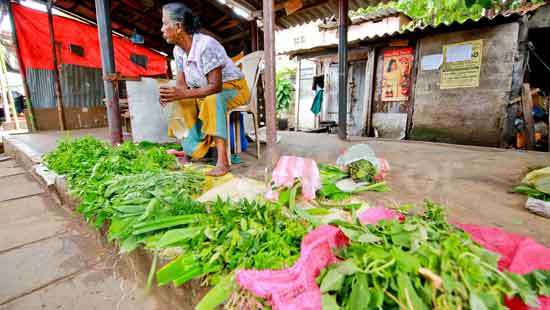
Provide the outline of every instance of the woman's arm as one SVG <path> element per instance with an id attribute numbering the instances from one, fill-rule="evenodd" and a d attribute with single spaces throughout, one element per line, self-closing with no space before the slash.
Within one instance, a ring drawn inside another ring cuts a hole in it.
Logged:
<path id="1" fill-rule="evenodd" d="M 162 88 L 160 89 L 161 97 L 161 102 L 166 103 L 177 100 L 197 98 L 202 98 L 221 92 L 223 88 L 222 77 L 222 68 L 218 67 L 209 72 L 207 76 L 208 84 L 207 86 L 201 88 L 189 89 L 183 73 L 178 73 L 177 80 L 177 87 Z"/>

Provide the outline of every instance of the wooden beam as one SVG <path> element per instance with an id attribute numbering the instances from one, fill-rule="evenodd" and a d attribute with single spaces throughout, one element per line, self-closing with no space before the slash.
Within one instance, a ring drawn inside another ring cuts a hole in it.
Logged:
<path id="1" fill-rule="evenodd" d="M 222 32 L 229 29 L 233 28 L 239 25 L 240 25 L 240 21 L 236 20 L 230 20 L 228 23 L 222 26 L 217 28 L 218 31 Z"/>
<path id="2" fill-rule="evenodd" d="M 277 139 L 276 114 L 275 104 L 276 100 L 275 91 L 275 33 L 274 29 L 275 21 L 275 14 L 273 0 L 263 0 L 264 51 L 264 55 L 265 66 L 264 70 L 265 86 L 264 92 L 265 100 L 265 113 L 267 137 L 267 155 L 268 165 L 274 166 L 278 160 Z"/>
<path id="3" fill-rule="evenodd" d="M 251 43 L 251 51 L 254 52 L 258 50 L 259 46 L 258 37 L 258 32 L 257 21 L 258 20 L 254 19 L 250 22 Z"/>
<path id="4" fill-rule="evenodd" d="M 339 138 L 343 140 L 347 140 L 347 92 L 348 70 L 348 52 L 347 45 L 348 23 L 348 0 L 339 0 L 338 5 L 339 38 L 338 53 L 339 58 L 338 69 L 339 74 L 338 87 L 338 123 L 339 127 L 338 134 Z"/>
<path id="5" fill-rule="evenodd" d="M 523 117 L 525 122 L 525 126 L 527 134 L 527 144 L 528 150 L 534 150 L 535 144 L 535 140 L 534 133 L 535 135 L 534 126 L 534 121 L 532 112 L 533 108 L 533 103 L 530 89 L 530 85 L 528 83 L 524 83 L 523 86 L 522 97 L 522 101 Z"/>
<path id="6" fill-rule="evenodd" d="M 216 27 L 222 23 L 228 18 L 230 18 L 231 17 L 227 14 L 224 14 L 224 15 L 216 20 L 212 23 L 211 22 L 211 27 L 215 28 Z"/>
<path id="7" fill-rule="evenodd" d="M 47 4 L 48 26 L 49 27 L 50 41 L 52 51 L 53 67 L 54 86 L 56 101 L 56 105 L 58 117 L 59 130 L 63 131 L 66 129 L 64 112 L 62 92 L 61 88 L 60 75 L 58 64 L 57 53 L 57 48 L 55 40 L 55 36 L 52 9 L 53 5 L 53 1 L 49 0 Z"/>

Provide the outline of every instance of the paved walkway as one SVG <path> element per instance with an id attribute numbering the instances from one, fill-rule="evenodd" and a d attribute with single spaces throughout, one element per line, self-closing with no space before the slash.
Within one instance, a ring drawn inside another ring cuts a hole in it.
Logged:
<path id="1" fill-rule="evenodd" d="M 95 233 L 80 220 L 78 214 L 71 213 L 58 206 L 37 182 L 11 159 L 0 161 L 0 190 L 0 282 L 0 310 L 60 309 L 100 310 L 115 309 L 162 309 L 153 297 L 143 297 L 143 288 L 137 286 L 137 277 L 131 268 L 97 240 Z"/>

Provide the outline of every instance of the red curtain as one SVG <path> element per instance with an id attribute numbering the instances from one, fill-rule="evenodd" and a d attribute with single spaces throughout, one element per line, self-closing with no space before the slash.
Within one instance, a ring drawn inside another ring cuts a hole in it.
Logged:
<path id="1" fill-rule="evenodd" d="M 70 64 L 101 69 L 101 62 L 97 27 L 64 17 L 54 16 L 53 20 L 58 61 L 59 64 Z M 47 14 L 13 3 L 13 9 L 20 50 L 23 61 L 24 68 L 42 69 L 53 70 L 53 63 Z M 130 40 L 113 35 L 113 39 L 116 69 L 121 75 L 132 77 L 164 75 L 167 71 L 167 64 L 165 56 L 141 46 L 133 44 Z M 130 58 L 132 54 L 141 55 L 147 57 L 147 64 L 146 68 L 132 62 Z M 71 44 L 81 46 L 85 52 L 80 56 L 72 52 L 69 48 Z"/>

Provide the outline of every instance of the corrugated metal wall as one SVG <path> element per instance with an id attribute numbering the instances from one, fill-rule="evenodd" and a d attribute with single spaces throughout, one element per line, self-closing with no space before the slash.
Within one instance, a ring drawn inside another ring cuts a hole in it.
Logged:
<path id="1" fill-rule="evenodd" d="M 102 73 L 101 69 L 89 68 L 73 65 L 62 65 L 60 78 L 63 97 L 63 105 L 67 107 L 92 107 L 102 105 L 102 100 L 104 96 L 104 86 L 102 78 Z"/>
<path id="2" fill-rule="evenodd" d="M 63 105 L 66 107 L 93 107 L 103 105 L 102 100 L 104 96 L 104 90 L 101 69 L 89 68 L 73 65 L 67 65 L 63 64 L 61 68 L 60 78 L 63 98 Z M 33 103 L 33 107 L 38 109 L 45 108 L 56 108 L 55 100 L 54 81 L 53 71 L 38 69 L 27 69 L 27 77 Z"/>
<path id="3" fill-rule="evenodd" d="M 53 79 L 53 71 L 49 70 L 35 69 L 27 69 L 27 78 L 33 106 L 33 108 L 38 109 L 51 108 L 55 108 L 55 95 Z"/>

